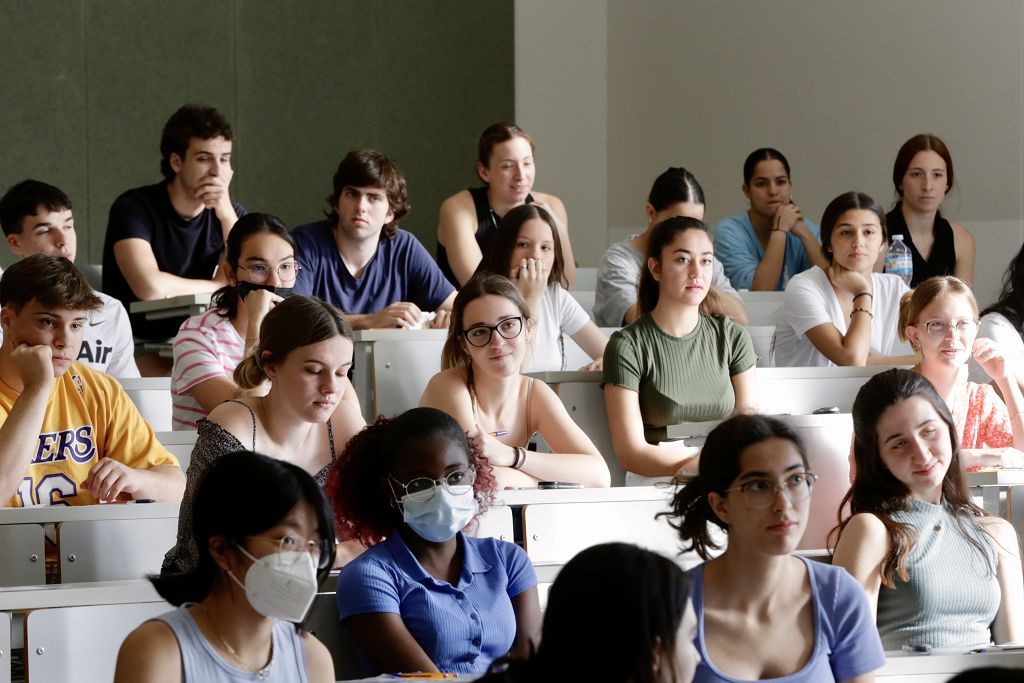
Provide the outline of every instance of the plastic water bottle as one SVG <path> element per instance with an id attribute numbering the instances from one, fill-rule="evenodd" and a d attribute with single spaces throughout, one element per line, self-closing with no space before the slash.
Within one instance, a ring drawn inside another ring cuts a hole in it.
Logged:
<path id="1" fill-rule="evenodd" d="M 913 258 L 910 250 L 903 240 L 903 235 L 897 234 L 892 236 L 892 243 L 884 260 L 884 272 L 895 274 L 902 278 L 909 287 L 913 276 Z"/>

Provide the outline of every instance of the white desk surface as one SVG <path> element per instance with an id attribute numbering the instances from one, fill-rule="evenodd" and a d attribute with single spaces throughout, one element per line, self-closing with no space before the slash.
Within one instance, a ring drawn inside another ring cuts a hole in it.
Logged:
<path id="1" fill-rule="evenodd" d="M 386 341 L 444 341 L 447 337 L 448 331 L 444 329 L 416 329 L 380 328 L 354 331 L 354 339 L 356 343 L 363 342 Z"/>
<path id="2" fill-rule="evenodd" d="M 969 668 L 992 667 L 1024 668 L 1024 651 L 1020 650 L 1001 652 L 997 651 L 982 653 L 965 653 L 961 651 L 949 651 L 939 650 L 927 655 L 910 653 L 899 651 L 886 653 L 887 664 L 875 674 L 880 677 L 904 675 L 938 674 L 958 672 Z"/>
<path id="3" fill-rule="evenodd" d="M 138 301 L 130 303 L 130 313 L 142 313 L 173 310 L 180 308 L 190 308 L 194 306 L 209 307 L 211 299 L 212 292 L 204 292 L 146 301 Z"/>
<path id="4" fill-rule="evenodd" d="M 785 414 L 769 415 L 784 422 L 791 427 L 800 428 L 818 428 L 850 423 L 852 416 L 848 413 L 835 413 L 831 414 L 817 414 L 795 415 Z M 704 436 L 723 421 L 711 421 L 704 423 L 682 423 L 675 425 L 671 425 L 666 428 L 666 435 L 668 439 L 681 439 L 693 436 Z"/>
<path id="5" fill-rule="evenodd" d="M 523 373 L 527 376 L 536 378 L 550 385 L 554 384 L 575 382 L 596 383 L 603 381 L 603 373 L 600 371 L 548 371 L 546 372 Z"/>
<path id="6" fill-rule="evenodd" d="M 74 584 L 55 584 L 36 586 L 0 588 L 0 611 L 13 611 L 48 608 L 163 601 L 150 582 L 144 579 Z"/>
<path id="7" fill-rule="evenodd" d="M 670 499 L 676 490 L 671 486 L 647 486 L 645 487 L 623 487 L 543 490 L 535 489 L 504 490 L 495 492 L 495 505 L 520 506 L 525 505 L 555 503 L 586 503 L 661 500 Z"/>
<path id="8" fill-rule="evenodd" d="M 1001 469 L 999 470 L 975 472 L 967 474 L 967 482 L 969 487 L 997 486 L 1002 487 L 1024 484 L 1024 469 Z"/>
<path id="9" fill-rule="evenodd" d="M 43 506 L 24 508 L 0 508 L 0 524 L 41 524 L 77 521 L 139 519 L 177 517 L 180 503 L 176 502 L 152 503 L 105 504 L 74 506 Z"/>

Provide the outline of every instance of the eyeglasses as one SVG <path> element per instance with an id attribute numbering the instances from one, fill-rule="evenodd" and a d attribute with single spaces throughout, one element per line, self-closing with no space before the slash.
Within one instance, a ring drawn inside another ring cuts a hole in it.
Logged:
<path id="1" fill-rule="evenodd" d="M 501 321 L 496 325 L 492 326 L 484 325 L 476 325 L 463 332 L 464 337 L 468 343 L 475 347 L 483 347 L 490 343 L 493 331 L 497 331 L 500 336 L 508 340 L 516 338 L 521 334 L 523 327 L 523 316 L 508 318 Z"/>
<path id="2" fill-rule="evenodd" d="M 452 471 L 440 479 L 434 479 L 427 477 L 419 477 L 405 483 L 399 481 L 390 475 L 388 475 L 389 482 L 392 486 L 392 492 L 397 500 L 406 497 L 412 502 L 426 502 L 434 497 L 438 485 L 442 485 L 450 493 L 454 495 L 462 495 L 473 488 L 476 474 L 473 468 Z M 394 491 L 394 485 L 401 486 L 405 493 L 401 497 Z"/>
<path id="3" fill-rule="evenodd" d="M 279 537 L 255 536 L 247 536 L 248 539 L 258 539 L 277 544 L 278 552 L 298 553 L 294 555 L 275 555 L 275 561 L 286 566 L 293 565 L 301 559 L 301 552 L 308 552 L 312 557 L 314 564 L 321 569 L 325 566 L 328 556 L 323 551 L 325 544 L 324 540 L 308 540 L 296 535 L 286 535 Z"/>
<path id="4" fill-rule="evenodd" d="M 768 479 L 757 479 L 748 481 L 738 486 L 725 489 L 726 492 L 735 490 L 739 490 L 748 504 L 755 507 L 769 507 L 776 499 L 779 491 L 784 491 L 787 496 L 793 503 L 807 499 L 810 495 L 817 476 L 809 472 L 802 472 L 790 475 L 781 484 Z"/>
<path id="5" fill-rule="evenodd" d="M 256 284 L 263 284 L 268 280 L 271 270 L 275 270 L 280 281 L 285 283 L 295 281 L 297 274 L 301 269 L 301 265 L 294 262 L 286 262 L 280 264 L 274 268 L 264 264 L 257 264 L 250 266 L 245 266 L 239 265 L 238 268 L 248 272 L 250 280 Z"/>
<path id="6" fill-rule="evenodd" d="M 979 320 L 967 319 L 949 322 L 938 320 L 933 320 L 921 323 L 915 323 L 911 326 L 920 327 L 924 327 L 930 337 L 934 340 L 943 340 L 954 328 L 960 337 L 972 336 L 977 332 L 979 324 Z"/>

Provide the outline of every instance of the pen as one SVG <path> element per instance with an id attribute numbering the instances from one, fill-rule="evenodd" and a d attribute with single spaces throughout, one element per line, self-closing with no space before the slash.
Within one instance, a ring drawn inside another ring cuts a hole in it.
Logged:
<path id="1" fill-rule="evenodd" d="M 494 437 L 499 437 L 507 435 L 508 432 L 505 430 L 499 430 L 497 431 L 489 433 Z"/>

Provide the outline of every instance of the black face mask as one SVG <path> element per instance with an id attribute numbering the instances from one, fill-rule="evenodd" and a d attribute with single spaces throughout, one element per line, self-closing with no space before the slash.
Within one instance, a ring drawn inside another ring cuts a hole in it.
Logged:
<path id="1" fill-rule="evenodd" d="M 294 287 L 276 287 L 264 284 L 257 284 L 243 281 L 239 281 L 235 287 L 240 299 L 244 301 L 247 295 L 251 292 L 257 290 L 265 290 L 273 293 L 283 298 L 291 297 Z"/>

